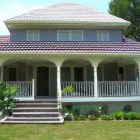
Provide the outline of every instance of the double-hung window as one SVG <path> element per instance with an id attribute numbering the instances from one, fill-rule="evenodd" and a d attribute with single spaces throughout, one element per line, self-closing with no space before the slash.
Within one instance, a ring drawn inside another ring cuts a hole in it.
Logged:
<path id="1" fill-rule="evenodd" d="M 39 31 L 37 30 L 28 30 L 27 33 L 27 41 L 39 41 Z"/>
<path id="2" fill-rule="evenodd" d="M 97 33 L 97 41 L 109 41 L 109 32 L 106 30 L 98 30 Z"/>
<path id="3" fill-rule="evenodd" d="M 60 30 L 58 31 L 57 40 L 60 41 L 83 41 L 83 31 L 81 30 Z"/>

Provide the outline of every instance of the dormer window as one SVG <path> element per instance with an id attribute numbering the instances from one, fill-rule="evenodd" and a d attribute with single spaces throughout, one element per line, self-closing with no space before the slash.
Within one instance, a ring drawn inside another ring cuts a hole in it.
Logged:
<path id="1" fill-rule="evenodd" d="M 83 31 L 81 30 L 59 30 L 57 34 L 57 40 L 60 41 L 83 41 Z"/>
<path id="2" fill-rule="evenodd" d="M 28 30 L 27 33 L 27 41 L 39 41 L 39 31 L 37 30 Z"/>
<path id="3" fill-rule="evenodd" d="M 97 33 L 97 41 L 109 41 L 109 32 L 106 30 L 98 30 Z"/>

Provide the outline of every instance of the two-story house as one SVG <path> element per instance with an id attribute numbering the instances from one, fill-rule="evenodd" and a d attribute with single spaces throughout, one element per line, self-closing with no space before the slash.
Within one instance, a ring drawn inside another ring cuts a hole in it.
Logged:
<path id="1" fill-rule="evenodd" d="M 1 80 L 5 81 L 13 86 L 16 85 L 20 88 L 14 97 L 19 100 L 16 107 L 13 111 L 13 117 L 3 119 L 2 123 L 63 123 L 63 118 L 58 110 L 58 109 L 67 105 L 92 105 L 104 108 L 107 110 L 106 114 L 109 114 L 117 109 L 121 109 L 125 112 L 132 111 L 136 112 L 135 107 L 139 112 L 140 98 L 140 75 L 139 71 L 140 67 L 140 43 L 124 37 L 122 35 L 123 31 L 127 29 L 131 23 L 115 16 L 107 14 L 89 7 L 75 3 L 61 3 L 38 9 L 36 9 L 4 21 L 10 33 L 10 36 L 0 36 L 0 52 Z M 69 85 L 71 85 L 74 89 L 72 93 L 61 93 L 62 89 Z"/>

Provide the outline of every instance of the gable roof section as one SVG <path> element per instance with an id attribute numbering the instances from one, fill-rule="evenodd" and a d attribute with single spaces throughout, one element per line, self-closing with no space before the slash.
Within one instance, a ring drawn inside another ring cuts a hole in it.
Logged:
<path id="1" fill-rule="evenodd" d="M 48 41 L 28 41 L 10 42 L 8 38 L 9 37 L 11 36 L 5 36 L 5 40 L 3 36 L 0 36 L 0 54 L 11 53 L 24 54 L 28 53 L 28 54 L 32 53 L 33 54 L 39 53 L 40 54 L 111 54 L 116 55 L 114 54 L 132 55 L 136 55 L 140 54 L 140 42 L 134 41 L 130 39 L 123 37 L 124 42 L 112 42 L 90 41 Z"/>
<path id="2" fill-rule="evenodd" d="M 21 15 L 8 19 L 7 21 L 37 21 L 44 22 L 42 21 L 51 22 L 78 22 L 100 23 L 115 23 L 130 24 L 130 22 L 115 16 L 102 12 L 92 8 L 88 7 L 87 6 L 75 3 L 59 3 L 57 4 L 56 4 L 39 9 L 37 9 L 33 10 Z M 6 23 L 6 21 L 4 22 Z"/>

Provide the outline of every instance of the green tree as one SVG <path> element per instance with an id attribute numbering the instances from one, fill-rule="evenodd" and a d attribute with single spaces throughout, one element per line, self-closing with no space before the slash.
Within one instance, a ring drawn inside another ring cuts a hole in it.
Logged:
<path id="1" fill-rule="evenodd" d="M 10 115 L 11 111 L 12 113 L 12 108 L 15 107 L 16 107 L 14 103 L 15 102 L 14 97 L 13 97 L 18 89 L 18 87 L 14 86 L 16 87 L 12 87 L 9 85 L 6 86 L 6 83 L 1 81 L 0 82 L 0 111 L 2 111 L 2 115 Z"/>
<path id="2" fill-rule="evenodd" d="M 109 4 L 109 8 L 108 12 L 111 14 L 116 16 L 122 18 L 131 22 L 131 24 L 128 29 L 124 31 L 123 35 L 124 35 L 129 38 L 135 40 L 140 41 L 140 0 L 112 0 Z"/>

